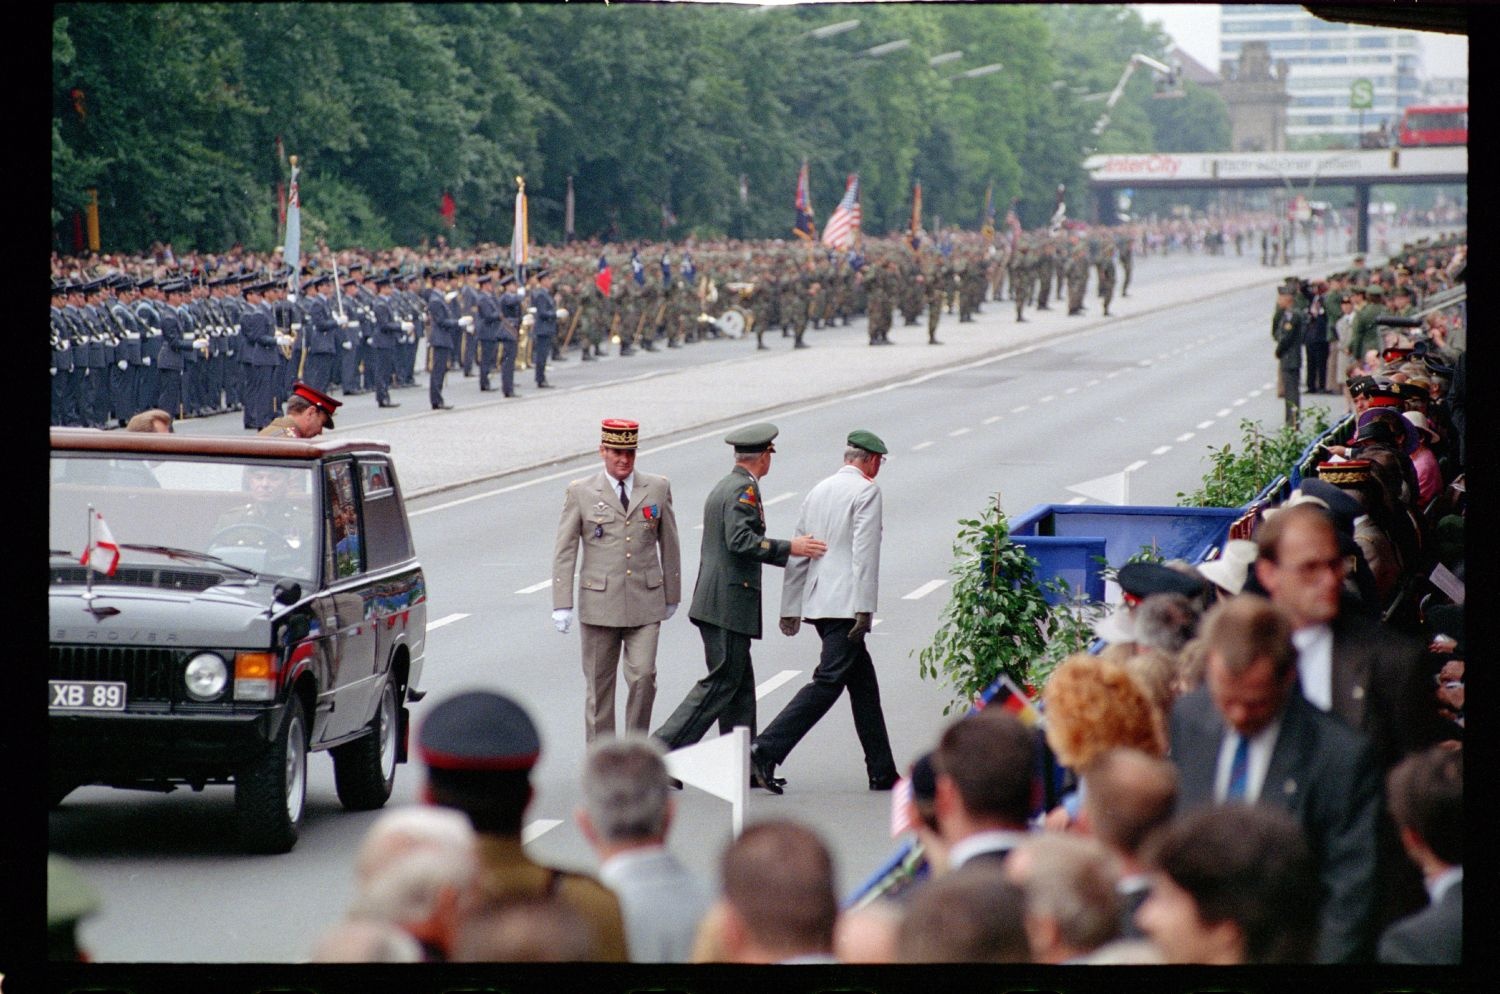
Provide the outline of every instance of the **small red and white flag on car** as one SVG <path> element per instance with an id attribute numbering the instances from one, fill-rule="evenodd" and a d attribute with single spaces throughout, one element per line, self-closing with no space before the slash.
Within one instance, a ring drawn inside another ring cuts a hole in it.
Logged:
<path id="1" fill-rule="evenodd" d="M 97 511 L 91 511 L 88 543 L 80 560 L 81 564 L 110 576 L 114 575 L 120 559 L 119 548 L 101 513 Z"/>

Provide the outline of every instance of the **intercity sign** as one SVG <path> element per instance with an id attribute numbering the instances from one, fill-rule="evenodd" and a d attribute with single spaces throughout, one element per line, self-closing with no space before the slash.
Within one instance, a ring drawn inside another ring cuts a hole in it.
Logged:
<path id="1" fill-rule="evenodd" d="M 1187 153 L 1095 154 L 1083 162 L 1093 185 L 1104 187 L 1147 186 L 1211 186 L 1219 182 L 1239 186 L 1275 186 L 1287 183 L 1304 184 L 1315 181 L 1467 181 L 1467 147 L 1305 152 L 1237 153 Z"/>

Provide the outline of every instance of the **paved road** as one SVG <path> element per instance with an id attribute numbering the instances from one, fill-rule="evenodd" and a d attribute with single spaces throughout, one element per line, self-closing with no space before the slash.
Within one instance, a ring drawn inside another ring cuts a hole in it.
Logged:
<path id="1" fill-rule="evenodd" d="M 428 701 L 477 685 L 503 690 L 523 700 L 540 723 L 544 752 L 527 834 L 536 855 L 587 869 L 593 861 L 572 821 L 583 745 L 577 633 L 560 636 L 549 626 L 548 567 L 563 483 L 597 468 L 596 424 L 604 416 L 635 416 L 644 423 L 640 467 L 673 479 L 688 591 L 697 567 L 701 503 L 731 459 L 723 428 L 765 410 L 783 431 L 765 491 L 770 535 L 789 536 L 801 495 L 839 464 L 844 435 L 854 426 L 875 429 L 892 448 L 882 475 L 886 528 L 878 625 L 871 637 L 897 762 L 906 763 L 931 746 L 944 725 L 945 688 L 919 679 L 913 654 L 930 638 L 943 607 L 954 525 L 998 493 L 1012 516 L 1040 503 L 1083 502 L 1101 479 L 1130 469 L 1131 502 L 1169 504 L 1203 474 L 1206 450 L 1238 439 L 1241 417 L 1280 422 L 1265 319 L 1277 273 L 1223 259 L 1176 258 L 1141 267 L 1134 293 L 1108 322 L 1048 315 L 1023 326 L 992 303 L 972 326 L 944 322 L 942 348 L 913 344 L 926 334 L 897 326 L 895 348 L 870 350 L 858 325 L 813 334 L 814 351 L 758 353 L 746 342 L 716 342 L 662 355 L 659 371 L 636 359 L 562 367 L 554 379 L 591 384 L 541 399 L 492 404 L 476 399 L 458 411 L 379 419 L 370 398 L 354 398 L 339 430 L 391 438 L 412 504 L 415 536 L 430 582 Z M 98 961 L 295 961 L 349 898 L 351 853 L 374 815 L 340 812 L 327 759 L 311 763 L 307 826 L 294 852 L 252 859 L 233 851 L 229 790 L 163 797 L 93 789 L 79 791 L 48 820 L 52 848 L 75 859 L 104 892 L 105 910 L 84 926 L 84 939 Z M 836 849 L 840 888 L 848 892 L 891 850 L 888 795 L 868 792 L 848 709 L 839 704 L 779 769 L 790 781 L 782 797 L 751 792 L 750 819 L 787 815 L 817 826 Z M 754 653 L 762 726 L 790 699 L 816 662 L 817 640 L 810 631 L 786 640 L 770 625 Z M 673 846 L 690 865 L 709 876 L 730 833 L 728 806 L 691 788 L 682 794 Z M 662 630 L 656 715 L 663 718 L 702 673 L 702 649 L 694 627 L 681 615 Z M 399 773 L 394 803 L 414 803 L 420 775 L 410 766 Z M 765 585 L 766 616 L 775 616 L 781 572 L 772 569 Z M 506 463 L 540 468 L 497 476 Z"/>

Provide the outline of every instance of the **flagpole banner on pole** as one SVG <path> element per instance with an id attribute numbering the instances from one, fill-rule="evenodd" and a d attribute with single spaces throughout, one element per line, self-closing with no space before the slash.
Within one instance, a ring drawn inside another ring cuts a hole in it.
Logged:
<path id="1" fill-rule="evenodd" d="M 861 217 L 861 209 L 858 200 L 858 174 L 850 174 L 847 180 L 845 194 L 826 223 L 821 240 L 824 245 L 837 250 L 843 250 L 852 245 L 856 232 L 860 229 Z"/>
<path id="2" fill-rule="evenodd" d="M 291 167 L 291 174 L 286 217 L 286 232 L 283 253 L 284 260 L 290 268 L 288 279 L 288 293 L 294 300 L 299 288 L 300 258 L 300 198 L 299 194 L 297 156 L 293 155 L 289 159 Z"/>
<path id="3" fill-rule="evenodd" d="M 529 224 L 527 202 L 523 177 L 517 176 L 518 191 L 516 196 L 513 235 L 511 250 L 511 260 L 516 273 L 517 287 L 524 283 L 524 271 L 529 262 Z"/>
<path id="4" fill-rule="evenodd" d="M 793 231 L 796 236 L 810 242 L 817 238 L 808 182 L 808 164 L 805 158 L 799 172 L 795 196 L 795 213 Z"/>

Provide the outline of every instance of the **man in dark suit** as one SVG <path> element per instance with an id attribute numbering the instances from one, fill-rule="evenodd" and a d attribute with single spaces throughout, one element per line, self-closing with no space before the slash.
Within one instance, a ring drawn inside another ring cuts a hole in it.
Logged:
<path id="1" fill-rule="evenodd" d="M 735 448 L 735 468 L 712 489 L 704 505 L 704 526 L 699 571 L 689 615 L 703 639 L 708 671 L 655 734 L 671 750 L 699 741 L 715 720 L 724 734 L 740 724 L 749 727 L 752 740 L 756 733 L 756 714 L 750 642 L 761 637 L 761 564 L 785 567 L 790 556 L 822 557 L 828 546 L 814 536 L 798 536 L 790 540 L 768 539 L 759 482 L 769 471 L 778 428 L 770 424 L 757 424 L 735 431 L 724 440 Z"/>
<path id="2" fill-rule="evenodd" d="M 940 836 L 948 848 L 948 865 L 950 872 L 974 860 L 1000 862 L 1025 838 L 1032 807 L 1036 736 L 1018 718 L 998 706 L 959 720 L 944 732 L 934 756 L 935 782 L 934 808 Z"/>
<path id="3" fill-rule="evenodd" d="M 1426 908 L 1394 923 L 1380 938 L 1378 957 L 1382 963 L 1459 964 L 1462 960 L 1463 888 L 1463 750 L 1435 747 L 1405 760 L 1392 771 L 1387 780 L 1387 800 L 1408 856 L 1421 869 L 1430 900 Z"/>
<path id="4" fill-rule="evenodd" d="M 1203 634 L 1209 650 L 1205 686 L 1177 700 L 1170 719 L 1171 753 L 1180 773 L 1178 812 L 1221 803 L 1255 803 L 1282 808 L 1296 817 L 1316 858 L 1323 890 L 1319 962 L 1367 961 L 1372 954 L 1380 790 L 1379 773 L 1368 740 L 1310 704 L 1298 690 L 1292 624 L 1287 615 L 1261 597 L 1243 594 L 1216 607 L 1204 620 Z"/>

